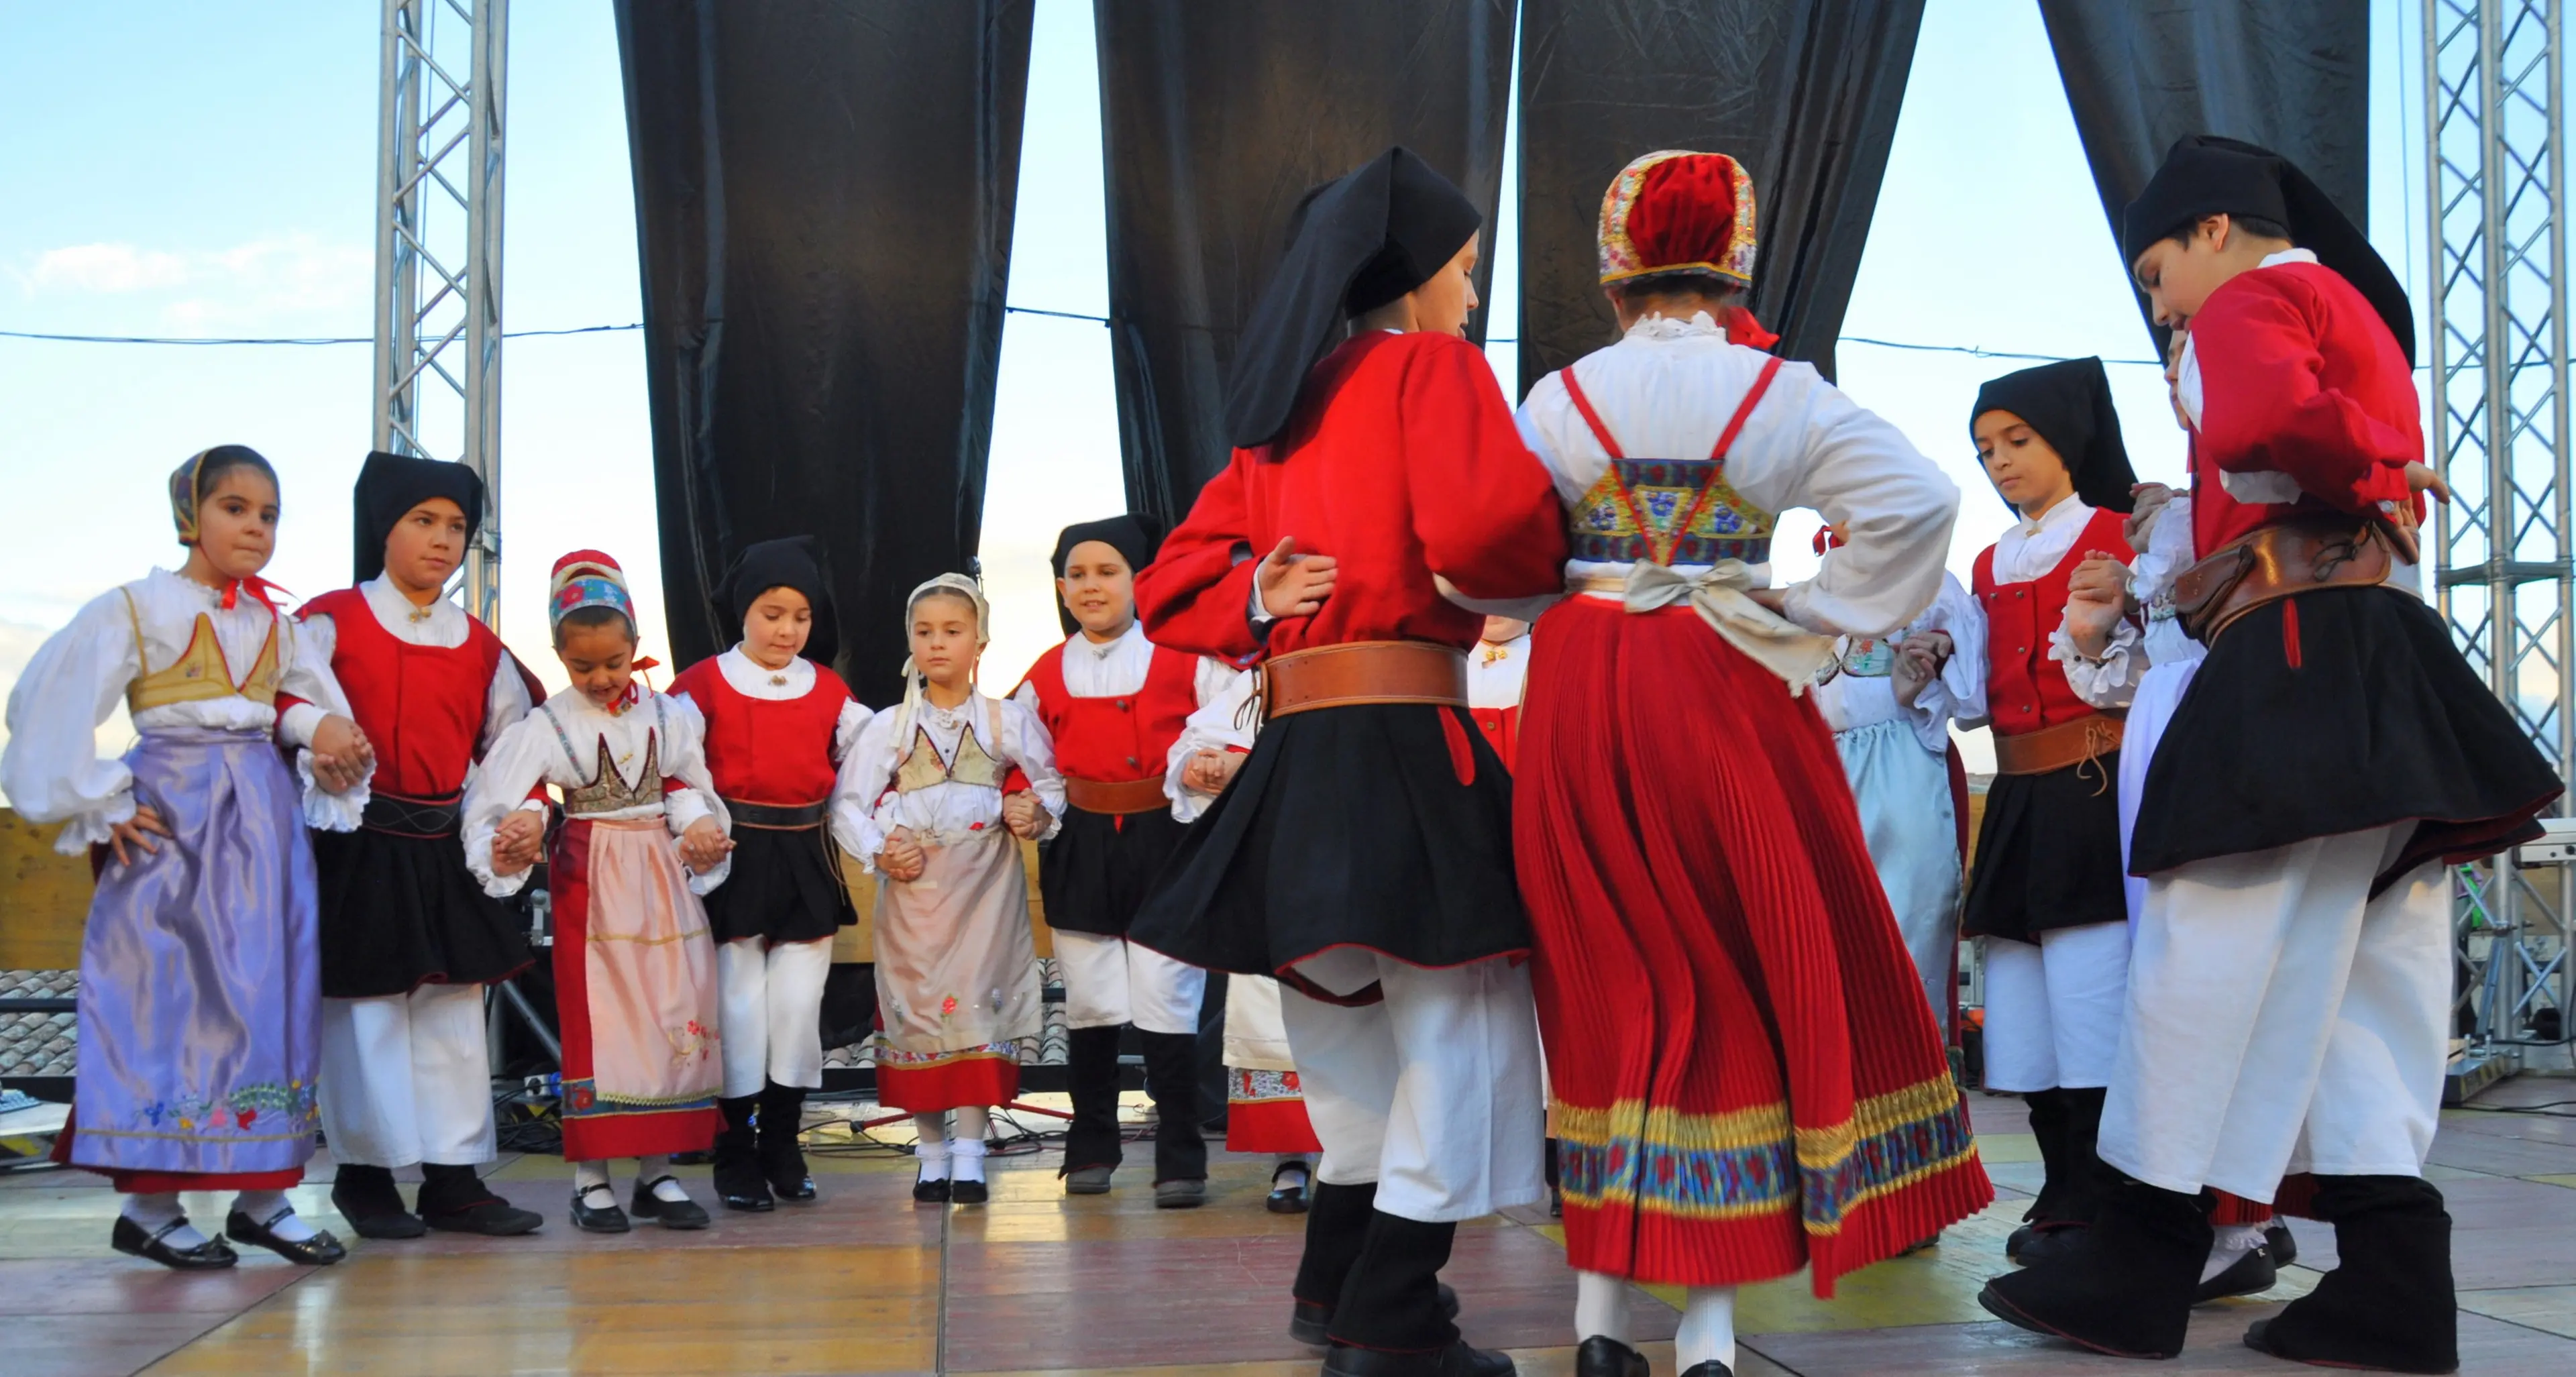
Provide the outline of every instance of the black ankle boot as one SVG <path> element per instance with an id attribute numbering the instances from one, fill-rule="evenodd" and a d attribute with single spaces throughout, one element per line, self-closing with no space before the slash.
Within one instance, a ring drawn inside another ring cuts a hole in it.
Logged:
<path id="1" fill-rule="evenodd" d="M 380 1240 L 419 1239 L 428 1232 L 428 1224 L 405 1208 L 390 1168 L 344 1163 L 338 1167 L 331 1193 L 331 1202 L 361 1238 Z"/>
<path id="2" fill-rule="evenodd" d="M 2025 1329 L 2066 1339 L 2098 1352 L 2134 1358 L 2170 1358 L 2182 1351 L 2191 1308 L 2214 1235 L 2202 1197 L 2157 1189 L 2106 1168 L 2106 1185 L 2099 1217 L 2070 1247 L 2047 1264 L 1994 1278 L 1978 1296 L 1986 1310 Z"/>
<path id="3" fill-rule="evenodd" d="M 802 1113 L 807 1091 L 802 1088 L 782 1086 L 773 1082 L 766 1085 L 760 1097 L 757 1131 L 757 1150 L 760 1173 L 777 1200 L 801 1204 L 815 1201 L 817 1193 L 801 1150 Z"/>
<path id="4" fill-rule="evenodd" d="M 1118 1120 L 1120 1072 L 1118 1051 L 1124 1025 L 1071 1029 L 1067 1036 L 1067 1083 L 1073 1115 L 1068 1123 L 1062 1177 L 1105 1167 L 1113 1172 L 1123 1159 L 1123 1142 Z M 1092 1177 L 1086 1176 L 1082 1193 L 1091 1193 Z"/>
<path id="5" fill-rule="evenodd" d="M 1207 1176 L 1207 1148 L 1203 1130 L 1197 1071 L 1197 1035 L 1139 1033 L 1146 1066 L 1147 1090 L 1158 1110 L 1155 1150 L 1155 1184 L 1171 1181 L 1204 1181 Z"/>
<path id="6" fill-rule="evenodd" d="M 2458 1369 L 2456 1302 L 2450 1260 L 2451 1221 L 2436 1187 L 2413 1177 L 2320 1176 L 2316 1178 L 2315 1213 L 2335 1224 L 2339 1262 L 2308 1295 L 2290 1303 L 2276 1318 L 2254 1324 L 2246 1336 L 2247 1345 L 2274 1356 L 2314 1365 L 2376 1369 L 2407 1373 L 2449 1373 Z"/>
<path id="7" fill-rule="evenodd" d="M 1328 1328 L 1351 1271 L 1365 1243 L 1370 1220 L 1374 1213 L 1376 1184 L 1337 1185 L 1317 1180 L 1311 1188 L 1304 1249 L 1292 1290 L 1294 1301 L 1290 1333 L 1297 1341 L 1321 1348 L 1328 1342 Z"/>
<path id="8" fill-rule="evenodd" d="M 429 1229 L 494 1237 L 518 1236 L 532 1232 L 542 1226 L 542 1215 L 517 1208 L 488 1188 L 470 1165 L 423 1164 L 424 1181 L 418 1193 L 418 1212 Z"/>
<path id="9" fill-rule="evenodd" d="M 761 1170 L 754 1119 L 760 1100 L 756 1095 L 718 1099 L 725 1124 L 713 1143 L 712 1184 L 724 1207 L 735 1211 L 766 1212 L 773 1209 L 773 1199 Z"/>

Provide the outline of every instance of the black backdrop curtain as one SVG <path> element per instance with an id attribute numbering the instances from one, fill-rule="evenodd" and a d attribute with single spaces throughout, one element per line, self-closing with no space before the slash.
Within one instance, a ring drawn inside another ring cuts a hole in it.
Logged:
<path id="1" fill-rule="evenodd" d="M 1511 0 L 1103 0 L 1095 9 L 1106 167 L 1111 325 L 1127 497 L 1132 510 L 1171 522 L 1185 514 L 1201 485 L 1230 460 L 1222 419 L 1224 381 L 1238 330 L 1277 262 L 1287 214 L 1307 187 L 1340 174 L 1395 143 L 1407 145 L 1456 182 L 1486 214 L 1488 258 L 1500 179 L 1512 45 Z"/>
<path id="2" fill-rule="evenodd" d="M 1523 7 L 1520 107 L 1521 267 L 1520 387 L 1523 392 L 1540 377 L 1617 338 L 1615 319 L 1598 286 L 1597 231 L 1601 195 L 1619 169 L 1636 156 L 1663 148 L 1718 152 L 1737 158 L 1755 180 L 1761 248 L 1752 308 L 1782 338 L 1776 352 L 1834 374 L 1833 353 L 1867 235 L 1919 32 L 1924 0 L 1527 0 Z"/>
<path id="3" fill-rule="evenodd" d="M 900 692 L 902 598 L 921 579 L 964 567 L 977 548 L 1003 313 L 1033 11 L 1030 0 L 615 0 L 635 179 L 666 615 L 675 655 L 684 666 L 737 640 L 707 597 L 736 552 L 756 540 L 810 532 L 827 544 L 842 634 L 839 667 L 861 699 L 882 704 Z"/>
<path id="4" fill-rule="evenodd" d="M 2143 188 L 2175 139 L 2198 132 L 2238 138 L 2273 149 L 2300 165 L 2357 225 L 2368 225 L 2369 7 L 2349 0 L 2040 0 L 2042 14 L 2111 231 L 2116 258 L 2123 208 Z"/>

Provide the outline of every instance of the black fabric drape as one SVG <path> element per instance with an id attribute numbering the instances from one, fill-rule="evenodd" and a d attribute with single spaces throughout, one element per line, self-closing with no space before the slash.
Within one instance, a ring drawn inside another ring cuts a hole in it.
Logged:
<path id="1" fill-rule="evenodd" d="M 1513 6 L 1506 0 L 1111 0 L 1095 7 L 1106 175 L 1112 341 L 1128 505 L 1169 525 L 1185 515 L 1200 486 L 1230 460 L 1223 418 L 1224 386 L 1237 332 L 1279 259 L 1287 214 L 1307 187 L 1344 173 L 1393 144 L 1406 144 L 1465 191 L 1486 215 L 1485 252 L 1490 261 L 1509 89 Z"/>
<path id="2" fill-rule="evenodd" d="M 1520 388 L 1617 338 L 1615 318 L 1598 284 L 1597 233 L 1601 195 L 1621 166 L 1659 148 L 1724 153 L 1743 163 L 1756 185 L 1760 255 L 1751 307 L 1781 339 L 1775 353 L 1814 363 L 1827 377 L 1878 194 L 1919 31 L 1924 0 L 1529 0 L 1523 5 L 1519 132 L 1521 195 Z"/>
<path id="3" fill-rule="evenodd" d="M 2072 112 L 2111 228 L 2111 254 L 2119 259 L 2122 211 L 2141 191 L 2177 138 L 2205 132 L 2245 140 L 2281 153 L 2308 173 L 2356 225 L 2368 225 L 2369 7 L 2346 0 L 2039 0 Z M 2161 351 L 2164 332 L 2151 329 Z"/>
<path id="4" fill-rule="evenodd" d="M 812 533 L 828 550 L 843 635 L 838 667 L 861 699 L 882 704 L 900 694 L 902 598 L 921 579 L 965 567 L 977 548 L 1001 333 L 1033 13 L 1029 0 L 616 0 L 636 192 L 666 616 L 676 658 L 685 665 L 737 640 L 710 596 L 736 552 L 760 539 Z"/>

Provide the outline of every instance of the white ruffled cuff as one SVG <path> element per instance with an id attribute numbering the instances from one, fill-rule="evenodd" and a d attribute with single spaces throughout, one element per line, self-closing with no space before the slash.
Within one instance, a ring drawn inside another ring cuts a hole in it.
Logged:
<path id="1" fill-rule="evenodd" d="M 683 867 L 688 873 L 688 887 L 694 895 L 703 898 L 722 885 L 730 875 L 732 858 L 730 853 L 712 869 L 702 874 L 687 868 L 684 861 Z"/>
<path id="2" fill-rule="evenodd" d="M 2049 655 L 2064 665 L 2069 684 L 2079 698 L 2098 709 L 2127 706 L 2145 667 L 2140 633 L 2133 622 L 2124 618 L 2115 625 L 2102 658 L 2093 660 L 2078 649 L 2062 624 L 2051 633 Z"/>
<path id="3" fill-rule="evenodd" d="M 55 852 L 69 856 L 85 856 L 91 846 L 108 844 L 113 838 L 115 825 L 132 820 L 137 808 L 129 777 L 124 787 L 100 805 L 73 815 L 65 821 L 54 843 Z"/>
<path id="4" fill-rule="evenodd" d="M 345 793 L 335 795 L 322 788 L 313 771 L 311 750 L 296 751 L 296 768 L 301 788 L 303 816 L 307 826 L 317 830 L 344 833 L 358 831 L 371 794 L 372 766 L 361 781 Z"/>

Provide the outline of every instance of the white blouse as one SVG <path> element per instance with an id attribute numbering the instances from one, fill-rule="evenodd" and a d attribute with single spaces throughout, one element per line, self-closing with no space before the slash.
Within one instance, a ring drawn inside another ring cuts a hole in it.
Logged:
<path id="1" fill-rule="evenodd" d="M 1992 567 L 1993 577 L 1998 584 L 2033 582 L 2045 576 L 2062 561 L 2097 511 L 2078 497 L 2069 495 L 2035 519 L 2023 519 L 2004 532 L 1996 542 Z"/>
<path id="2" fill-rule="evenodd" d="M 1528 632 L 1506 643 L 1481 642 L 1467 653 L 1468 706 L 1474 710 L 1514 709 L 1520 706 L 1524 693 L 1533 638 Z"/>
<path id="3" fill-rule="evenodd" d="M 210 619 L 227 668 L 236 683 L 254 667 L 273 626 L 276 634 L 281 695 L 304 700 L 283 712 L 239 694 L 156 706 L 132 715 L 141 734 L 186 729 L 265 733 L 273 730 L 299 754 L 305 821 L 331 832 L 356 830 L 364 803 L 363 786 L 343 796 L 322 792 L 311 775 L 309 746 L 325 715 L 348 716 L 347 698 L 331 671 L 327 649 L 318 654 L 297 622 L 244 592 L 225 610 L 218 590 L 157 567 L 150 575 L 94 599 L 42 645 L 23 671 L 7 703 L 8 744 L 0 756 L 0 785 L 22 817 L 39 824 L 65 823 L 55 848 L 72 855 L 111 840 L 113 826 L 134 817 L 133 774 L 122 760 L 97 757 L 94 731 L 113 714 L 133 680 L 177 662 L 190 645 L 200 613 Z"/>
<path id="4" fill-rule="evenodd" d="M 1154 648 L 1137 618 L 1120 636 L 1106 643 L 1094 642 L 1082 631 L 1068 638 L 1060 661 L 1067 693 L 1080 698 L 1110 697 L 1142 692 L 1150 675 Z M 1199 657 L 1195 672 L 1195 702 L 1205 704 L 1245 673 L 1215 658 Z M 1024 682 L 1012 695 L 1013 701 L 1035 714 L 1040 703 L 1035 685 Z"/>
<path id="5" fill-rule="evenodd" d="M 619 780 L 644 785 L 636 776 L 650 753 L 664 781 L 677 780 L 686 787 L 668 791 L 656 786 L 651 803 L 590 815 L 595 821 L 663 817 L 675 838 L 701 819 L 711 817 L 730 835 L 730 818 L 707 773 L 704 751 L 705 722 L 694 706 L 640 686 L 638 701 L 614 714 L 598 707 L 576 688 L 563 689 L 503 731 L 486 756 L 463 802 L 462 833 L 468 869 L 494 898 L 512 896 L 524 885 L 530 870 L 502 877 L 492 870 L 493 841 L 499 824 L 513 811 L 543 812 L 544 805 L 528 796 L 540 783 L 571 790 L 602 780 L 614 769 Z M 704 896 L 730 874 L 730 856 L 708 872 L 690 875 L 691 891 Z"/>
<path id="6" fill-rule="evenodd" d="M 1831 731 L 1842 733 L 1897 719 L 1907 722 L 1925 751 L 1946 753 L 1951 721 L 1978 722 L 1985 719 L 1986 664 L 1984 623 L 1967 588 L 1945 570 L 1935 602 L 1901 632 L 1877 642 L 1866 652 L 1847 640 L 1840 653 L 1847 667 L 1855 654 L 1888 655 L 1904 637 L 1923 632 L 1940 631 L 1952 637 L 1953 651 L 1939 674 L 1919 691 L 1911 708 L 1898 703 L 1891 674 L 1839 672 L 1814 690 L 1818 707 Z"/>
<path id="7" fill-rule="evenodd" d="M 1172 802 L 1173 817 L 1185 824 L 1196 821 L 1217 796 L 1188 788 L 1181 782 L 1187 761 L 1200 750 L 1249 752 L 1259 728 L 1253 698 L 1258 676 L 1248 673 L 1238 675 L 1219 695 L 1208 699 L 1186 720 L 1183 730 L 1168 753 L 1164 792 Z"/>
<path id="8" fill-rule="evenodd" d="M 792 658 L 786 669 L 773 671 L 750 658 L 738 645 L 720 654 L 716 665 L 729 687 L 748 698 L 767 701 L 790 701 L 801 699 L 813 691 L 817 680 L 814 664 L 800 656 Z M 844 703 L 837 718 L 830 758 L 836 764 L 845 759 L 874 712 L 853 700 Z M 671 694 L 675 702 L 689 702 L 687 693 Z"/>
<path id="9" fill-rule="evenodd" d="M 1784 589 L 1784 616 L 1819 634 L 1878 636 L 1906 624 L 1930 603 L 1938 589 L 1960 494 L 1954 484 L 1892 425 L 1853 403 L 1803 362 L 1783 363 L 1727 455 L 1723 479 L 1743 500 L 1768 513 L 1813 507 L 1846 532 L 1846 543 L 1828 552 L 1814 578 Z M 1771 356 L 1727 341 L 1723 329 L 1702 312 L 1686 322 L 1651 315 L 1630 329 L 1621 341 L 1574 364 L 1586 396 L 1631 459 L 1705 460 Z M 1533 387 L 1518 412 L 1523 437 L 1554 474 L 1560 495 L 1571 505 L 1589 492 L 1608 467 L 1609 456 L 1573 404 L 1561 378 L 1551 373 Z M 1627 573 L 1628 564 L 1570 561 L 1568 579 Z M 1769 581 L 1768 563 L 1753 567 L 1756 585 Z"/>
<path id="10" fill-rule="evenodd" d="M 893 829 L 905 828 L 927 843 L 962 838 L 974 832 L 1002 827 L 1002 790 L 989 785 L 950 780 L 909 792 L 894 792 L 895 778 L 914 745 L 915 729 L 906 711 L 898 708 L 874 716 L 843 763 L 830 808 L 835 839 L 874 875 L 877 857 Z M 1015 764 L 1027 778 L 1049 818 L 1041 839 L 1055 835 L 1066 807 L 1065 788 L 1048 735 L 1034 714 L 1014 700 L 995 700 L 978 692 L 954 709 L 943 709 L 924 699 L 917 703 L 918 731 L 927 735 L 943 762 L 953 762 L 967 730 L 973 730 L 980 749 L 1006 769 Z"/>
<path id="11" fill-rule="evenodd" d="M 416 606 L 382 575 L 358 585 L 378 624 L 390 635 L 411 645 L 450 650 L 466 644 L 471 618 L 454 602 L 443 596 L 424 606 Z M 477 753 L 487 752 L 503 730 L 530 712 L 532 703 L 516 663 L 505 654 L 497 665 L 488 691 L 484 726 Z M 311 651 L 328 663 L 336 653 L 337 625 L 329 613 L 306 617 L 302 623 Z"/>

